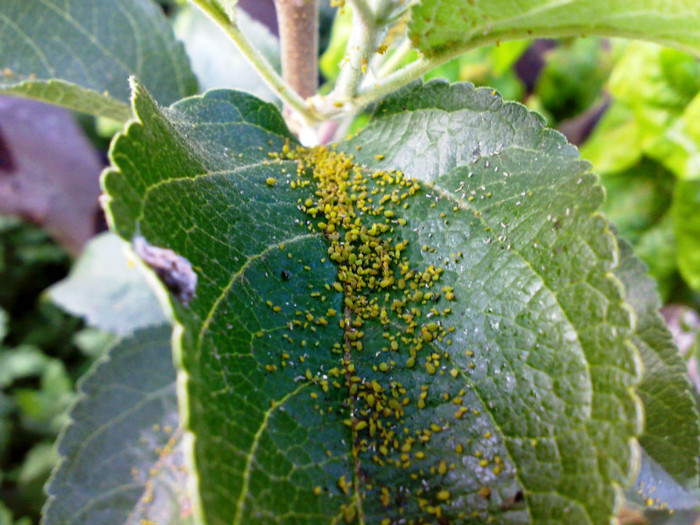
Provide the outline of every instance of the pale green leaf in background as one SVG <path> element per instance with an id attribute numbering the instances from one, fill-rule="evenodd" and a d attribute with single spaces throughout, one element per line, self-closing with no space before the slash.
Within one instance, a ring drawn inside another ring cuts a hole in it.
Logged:
<path id="1" fill-rule="evenodd" d="M 677 258 L 679 270 L 689 285 L 695 289 L 700 291 L 700 180 L 677 181 L 674 195 L 674 199 L 671 212 L 674 220 L 675 232 L 677 243 Z"/>
<path id="2" fill-rule="evenodd" d="M 700 62 L 693 56 L 653 44 L 635 42 L 627 44 L 611 75 L 608 86 L 613 99 L 612 104 L 582 149 L 582 154 L 592 162 L 596 171 L 601 172 L 608 194 L 607 211 L 620 230 L 622 237 L 632 242 L 637 254 L 649 265 L 652 274 L 660 283 L 663 297 L 667 297 L 679 272 L 690 287 L 700 290 L 700 230 L 697 225 L 698 178 L 700 173 Z M 643 228 L 631 227 L 630 220 L 646 222 Z M 648 206 L 654 200 L 656 211 Z M 671 210 L 659 215 L 658 209 Z"/>
<path id="3" fill-rule="evenodd" d="M 632 110 L 623 104 L 613 103 L 607 110 L 597 125 L 593 133 L 581 148 L 581 152 L 584 157 L 592 162 L 597 172 L 601 174 L 615 173 L 631 168 L 640 161 L 643 155 L 642 142 L 643 133 L 640 125 L 634 117 Z"/>
<path id="4" fill-rule="evenodd" d="M 115 234 L 105 233 L 97 236 L 91 241 L 73 267 L 69 276 L 47 289 L 46 293 L 51 300 L 69 313 L 84 318 L 89 325 L 119 335 L 126 335 L 140 328 L 158 325 L 167 322 L 161 306 L 150 288 L 142 271 L 127 255 L 128 245 Z"/>
<path id="5" fill-rule="evenodd" d="M 696 124 L 700 97 L 700 62 L 693 56 L 653 44 L 634 42 L 626 45 L 609 78 L 608 86 L 613 102 L 594 132 L 582 149 L 582 154 L 593 162 L 595 168 L 602 174 L 612 173 L 632 167 L 644 155 L 655 159 L 681 178 L 693 178 L 699 173 L 697 152 L 700 147 L 700 133 Z"/>
<path id="6" fill-rule="evenodd" d="M 1 348 L 0 357 L 0 388 L 6 388 L 16 380 L 30 376 L 43 374 L 51 360 L 51 358 L 42 353 L 38 348 L 28 345 L 24 345 L 11 349 Z"/>
<path id="7" fill-rule="evenodd" d="M 183 43 L 192 63 L 192 68 L 199 81 L 200 92 L 215 88 L 234 88 L 249 92 L 265 100 L 273 101 L 277 98 L 260 76 L 221 28 L 204 15 L 200 10 L 184 7 L 178 12 L 175 22 L 175 33 Z M 237 24 L 251 42 L 276 70 L 280 71 L 280 55 L 278 39 L 261 23 L 249 17 L 243 10 L 239 10 L 236 15 Z"/>

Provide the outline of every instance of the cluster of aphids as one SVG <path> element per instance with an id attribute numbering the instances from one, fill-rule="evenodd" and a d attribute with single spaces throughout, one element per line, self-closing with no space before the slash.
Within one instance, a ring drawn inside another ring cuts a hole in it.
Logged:
<path id="1" fill-rule="evenodd" d="M 297 160 L 297 175 L 288 182 L 293 189 L 300 189 L 299 207 L 309 218 L 307 224 L 310 231 L 323 234 L 328 242 L 327 256 L 337 266 L 337 277 L 331 288 L 343 294 L 343 309 L 339 323 L 344 333 L 343 342 L 337 342 L 333 351 L 341 355 L 339 366 L 325 372 L 334 379 L 332 383 L 347 389 L 350 416 L 345 422 L 353 433 L 353 457 L 369 458 L 375 465 L 410 469 L 413 461 L 431 465 L 410 474 L 419 488 L 413 492 L 417 506 L 431 519 L 440 518 L 453 495 L 433 481 L 423 485 L 420 478 L 439 479 L 457 466 L 438 457 L 432 462 L 423 451 L 433 436 L 447 428 L 435 423 L 406 431 L 405 413 L 409 406 L 422 411 L 429 403 L 429 387 L 405 388 L 399 378 L 421 367 L 427 375 L 448 374 L 456 380 L 461 371 L 446 365 L 450 356 L 443 348 L 452 344 L 450 335 L 455 329 L 446 322 L 452 312 L 450 303 L 456 299 L 453 289 L 440 283 L 443 268 L 430 265 L 418 271 L 408 260 L 409 243 L 399 235 L 408 224 L 404 216 L 412 198 L 423 192 L 423 187 L 397 171 L 368 171 L 356 163 L 350 155 L 325 148 L 291 150 L 286 146 L 277 160 Z M 371 321 L 382 325 L 384 345 L 381 350 L 365 348 L 365 324 Z M 373 378 L 365 376 L 358 365 L 354 353 L 376 351 L 378 358 L 372 368 Z M 395 499 L 397 487 L 373 487 L 383 507 L 389 507 Z M 336 485 L 344 493 L 359 493 L 360 478 L 341 477 Z M 448 399 L 454 406 L 454 419 L 461 419 L 469 410 L 462 405 L 463 389 Z M 354 505 L 344 506 L 345 521 L 352 522 L 355 518 Z M 501 470 L 500 458 L 496 457 L 494 474 Z M 456 453 L 463 453 L 464 445 L 456 444 Z M 267 184 L 273 187 L 277 181 L 268 179 Z M 424 245 L 420 251 L 435 251 Z M 307 370 L 307 380 L 316 377 Z"/>

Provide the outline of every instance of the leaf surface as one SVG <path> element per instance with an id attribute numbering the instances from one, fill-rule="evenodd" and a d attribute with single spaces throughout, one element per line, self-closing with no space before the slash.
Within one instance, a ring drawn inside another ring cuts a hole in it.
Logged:
<path id="1" fill-rule="evenodd" d="M 700 7 L 695 0 L 667 0 L 661 3 L 655 0 L 465 0 L 422 0 L 412 8 L 409 36 L 416 47 L 428 55 L 448 51 L 455 47 L 473 47 L 489 43 L 521 38 L 594 35 L 613 36 L 650 40 L 700 55 Z"/>
<path id="2" fill-rule="evenodd" d="M 620 485 L 631 481 L 634 436 L 639 432 L 641 412 L 631 390 L 639 375 L 637 352 L 628 343 L 633 323 L 619 284 L 608 275 L 617 262 L 616 244 L 598 210 L 603 194 L 595 178 L 560 134 L 544 129 L 542 120 L 518 104 L 506 104 L 490 90 L 435 82 L 412 86 L 381 104 L 369 126 L 354 140 L 335 149 L 297 150 L 276 108 L 236 91 L 213 91 L 163 110 L 136 84 L 134 98 L 136 120 L 115 140 L 110 154 L 114 167 L 104 178 L 111 226 L 126 240 L 140 232 L 151 244 L 185 257 L 198 277 L 195 297 L 186 305 L 170 301 L 182 332 L 176 348 L 181 367 L 198 491 L 197 519 L 205 523 L 379 523 L 396 521 L 481 523 L 490 518 L 502 524 L 557 523 L 607 524 L 615 510 Z"/>
<path id="3" fill-rule="evenodd" d="M 616 274 L 627 288 L 627 299 L 637 315 L 637 323 L 632 341 L 640 351 L 645 369 L 644 377 L 637 389 L 645 408 L 645 430 L 639 441 L 643 449 L 641 470 L 634 488 L 645 502 L 650 500 L 655 508 L 680 509 L 698 507 L 697 493 L 699 493 L 700 421 L 693 397 L 693 389 L 686 376 L 686 368 L 675 345 L 671 334 L 658 311 L 661 306 L 654 282 L 647 276 L 644 264 L 634 257 L 631 246 L 620 240 L 621 262 Z"/>
<path id="4" fill-rule="evenodd" d="M 172 362 L 169 325 L 139 331 L 131 337 L 120 342 L 111 349 L 105 359 L 100 360 L 81 382 L 80 390 L 83 395 L 70 413 L 72 421 L 63 432 L 58 447 L 61 458 L 47 487 L 49 499 L 44 510 L 43 524 L 116 524 L 138 525 L 151 522 L 185 525 L 191 523 L 191 506 L 185 489 L 186 478 L 175 388 L 175 372 Z"/>
<path id="5" fill-rule="evenodd" d="M 196 92 L 196 81 L 191 71 L 182 45 L 176 41 L 168 22 L 158 6 L 150 0 L 93 0 L 57 2 L 53 0 L 0 1 L 0 92 L 34 98 L 84 112 L 123 121 L 130 117 L 128 77 L 135 74 L 163 103 L 169 103 Z"/>

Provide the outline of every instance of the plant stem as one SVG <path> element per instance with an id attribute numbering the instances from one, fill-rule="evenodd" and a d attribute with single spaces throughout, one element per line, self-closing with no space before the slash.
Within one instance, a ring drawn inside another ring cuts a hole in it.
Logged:
<path id="1" fill-rule="evenodd" d="M 378 81 L 374 85 L 360 89 L 356 96 L 352 101 L 353 106 L 357 108 L 361 108 L 381 98 L 407 84 L 418 79 L 431 70 L 468 51 L 476 47 L 483 45 L 481 42 L 470 42 L 469 44 L 459 47 L 451 48 L 430 58 L 421 57 L 403 68 Z"/>
<path id="2" fill-rule="evenodd" d="M 355 16 L 357 16 L 359 20 L 362 20 L 365 24 L 370 25 L 374 24 L 375 19 L 375 15 L 366 0 L 349 0 L 349 2 L 352 6 Z"/>
<path id="3" fill-rule="evenodd" d="M 378 77 L 381 78 L 385 77 L 393 71 L 411 51 L 410 41 L 406 37 L 402 42 L 394 51 L 391 55 L 380 67 L 378 73 Z"/>
<path id="4" fill-rule="evenodd" d="M 282 58 L 282 68 L 283 76 L 287 83 L 303 97 L 308 98 L 316 93 L 318 86 L 318 4 L 317 0 L 275 0 L 277 12 Z"/>
<path id="5" fill-rule="evenodd" d="M 346 62 L 342 65 L 336 86 L 329 98 L 340 103 L 351 100 L 355 95 L 368 66 L 371 56 L 375 49 L 378 32 L 373 12 L 364 0 L 350 0 L 353 10 L 353 20 L 352 31 L 346 49 Z"/>
<path id="6" fill-rule="evenodd" d="M 233 21 L 217 6 L 209 0 L 189 0 L 194 4 L 222 28 L 233 41 L 241 52 L 267 84 L 287 106 L 291 108 L 309 122 L 313 122 L 321 120 L 315 112 L 311 110 L 304 99 L 281 77 L 264 57 L 241 31 L 233 19 Z"/>

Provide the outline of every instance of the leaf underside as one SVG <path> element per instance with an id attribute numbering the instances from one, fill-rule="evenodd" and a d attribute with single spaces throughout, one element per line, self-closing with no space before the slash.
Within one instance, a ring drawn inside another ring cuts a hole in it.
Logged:
<path id="1" fill-rule="evenodd" d="M 380 104 L 370 125 L 358 136 L 334 149 L 298 150 L 277 109 L 248 95 L 220 89 L 161 109 L 141 86 L 135 85 L 134 110 L 138 118 L 112 144 L 113 169 L 103 179 L 111 227 L 128 241 L 139 232 L 152 244 L 186 257 L 199 277 L 195 298 L 187 305 L 170 301 L 182 330 L 176 351 L 182 375 L 198 492 L 197 518 L 208 524 L 309 523 L 483 523 L 489 518 L 504 524 L 545 523 L 608 524 L 617 504 L 619 486 L 629 482 L 634 458 L 633 437 L 640 431 L 641 409 L 632 389 L 639 376 L 639 358 L 629 342 L 633 321 L 618 282 L 609 276 L 617 261 L 617 248 L 604 218 L 596 213 L 604 194 L 588 167 L 561 135 L 545 129 L 541 118 L 485 89 L 434 82 L 412 85 Z"/>
<path id="2" fill-rule="evenodd" d="M 71 412 L 72 421 L 61 435 L 58 446 L 61 459 L 47 487 L 48 499 L 42 523 L 68 525 L 90 524 L 95 525 L 162 523 L 185 525 L 191 523 L 191 505 L 185 487 L 186 474 L 175 390 L 175 374 L 170 346 L 170 325 L 139 331 L 115 345 L 81 382 L 80 389 L 83 395 Z"/>
<path id="3" fill-rule="evenodd" d="M 644 364 L 644 377 L 636 389 L 645 406 L 645 430 L 639 441 L 643 451 L 641 468 L 634 488 L 635 496 L 647 506 L 659 509 L 686 509 L 700 506 L 699 495 L 700 422 L 692 392 L 693 388 L 686 375 L 686 369 L 670 333 L 658 311 L 661 305 L 653 280 L 648 277 L 644 264 L 634 257 L 631 246 L 620 240 L 621 262 L 615 273 L 627 289 L 627 300 L 634 309 L 637 319 L 635 331 L 632 341 L 639 350 Z"/>
<path id="4" fill-rule="evenodd" d="M 58 2 L 51 0 L 0 0 L 0 92 L 39 99 L 83 112 L 125 121 L 130 117 L 128 77 L 135 74 L 163 103 L 170 103 L 196 92 L 196 80 L 190 69 L 183 47 L 175 38 L 168 22 L 158 6 L 150 0 L 89 0 Z"/>
<path id="5" fill-rule="evenodd" d="M 412 8 L 408 34 L 415 46 L 427 56 L 457 47 L 471 47 L 519 38 L 600 35 L 650 40 L 700 55 L 700 5 L 694 0 L 590 0 L 421 0 Z"/>

